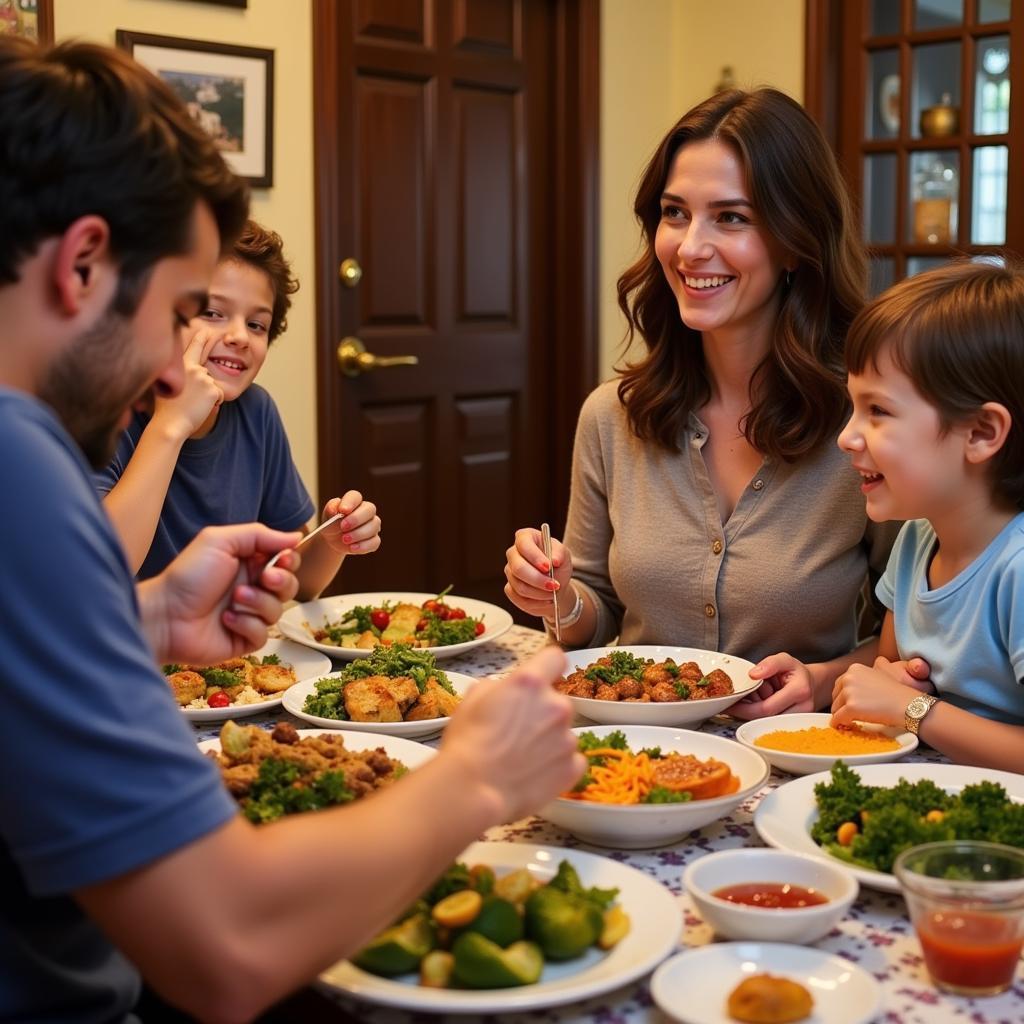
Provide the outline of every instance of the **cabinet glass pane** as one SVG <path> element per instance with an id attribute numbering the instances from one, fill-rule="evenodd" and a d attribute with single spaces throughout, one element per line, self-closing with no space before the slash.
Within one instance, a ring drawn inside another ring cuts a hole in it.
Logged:
<path id="1" fill-rule="evenodd" d="M 877 295 L 893 284 L 895 280 L 895 260 L 890 257 L 878 257 L 870 259 L 869 272 L 869 293 L 872 297 Z"/>
<path id="2" fill-rule="evenodd" d="M 988 146 L 975 149 L 973 161 L 971 244 L 988 245 L 1003 245 L 1006 239 L 1006 220 L 1008 157 L 1008 146 Z"/>
<path id="3" fill-rule="evenodd" d="M 924 30 L 959 26 L 963 21 L 963 0 L 914 0 L 914 29 L 919 30 Z"/>
<path id="4" fill-rule="evenodd" d="M 881 154 L 866 157 L 864 169 L 863 222 L 863 239 L 870 244 L 891 244 L 896 242 L 897 154 Z"/>
<path id="5" fill-rule="evenodd" d="M 959 153 L 954 150 L 941 151 L 924 151 L 911 154 L 909 182 L 910 188 L 907 227 L 907 240 L 915 244 L 948 245 L 956 241 L 957 231 L 959 184 Z"/>
<path id="6" fill-rule="evenodd" d="M 978 17 L 979 23 L 985 23 L 1006 21 L 1010 19 L 1011 0 L 979 0 Z"/>
<path id="7" fill-rule="evenodd" d="M 869 57 L 868 78 L 865 111 L 865 135 L 867 139 L 892 138 L 898 136 L 900 124 L 900 96 L 899 51 L 894 48 L 872 52 Z"/>
<path id="8" fill-rule="evenodd" d="M 922 137 L 921 118 L 922 111 L 938 106 L 951 105 L 958 110 L 960 103 L 960 88 L 961 46 L 959 42 L 915 46 L 913 53 L 913 69 L 911 126 L 915 137 Z M 934 137 L 938 134 L 956 134 L 955 130 L 936 131 L 926 125 L 929 137 Z M 948 126 L 948 120 L 942 123 Z"/>
<path id="9" fill-rule="evenodd" d="M 871 12 L 870 35 L 875 36 L 897 34 L 900 30 L 900 3 L 892 0 L 871 0 Z"/>
<path id="10" fill-rule="evenodd" d="M 911 277 L 922 272 L 942 266 L 948 262 L 947 258 L 939 257 L 912 257 L 907 260 L 907 277 Z"/>
<path id="11" fill-rule="evenodd" d="M 1002 35 L 979 39 L 976 44 L 975 103 L 973 132 L 977 134 L 996 134 L 1008 132 L 1009 124 L 1010 81 L 1009 76 L 1010 50 L 1008 35 Z"/>

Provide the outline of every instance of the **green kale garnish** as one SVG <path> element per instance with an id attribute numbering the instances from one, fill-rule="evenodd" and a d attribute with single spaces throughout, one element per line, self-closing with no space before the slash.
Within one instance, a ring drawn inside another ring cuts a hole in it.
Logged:
<path id="1" fill-rule="evenodd" d="M 644 669 L 654 662 L 650 659 L 644 659 L 633 655 L 629 652 L 616 650 L 609 655 L 610 665 L 594 665 L 587 669 L 584 674 L 585 678 L 595 681 L 599 680 L 609 684 L 614 684 L 626 677 L 641 680 Z"/>
<path id="2" fill-rule="evenodd" d="M 177 664 L 166 664 L 162 666 L 163 675 L 169 676 L 186 670 L 184 665 Z"/>
<path id="3" fill-rule="evenodd" d="M 676 679 L 673 683 L 674 688 L 680 700 L 687 700 L 690 696 L 690 689 L 686 682 Z"/>
<path id="4" fill-rule="evenodd" d="M 307 713 L 322 718 L 335 720 L 346 721 L 349 717 L 344 705 L 343 694 L 345 682 L 340 678 L 322 678 L 314 683 L 315 692 L 307 695 L 302 709 Z"/>
<path id="5" fill-rule="evenodd" d="M 443 620 L 429 612 L 424 612 L 423 618 L 427 621 L 425 627 L 415 633 L 418 640 L 427 640 L 429 646 L 447 646 L 472 641 L 476 636 L 476 624 L 478 620 L 470 618 Z"/>
<path id="6" fill-rule="evenodd" d="M 675 791 L 662 786 L 654 786 L 649 792 L 642 802 L 649 804 L 659 804 L 680 803 L 689 802 L 692 798 L 692 793 L 685 791 Z"/>
<path id="7" fill-rule="evenodd" d="M 650 760 L 656 760 L 661 759 L 664 757 L 661 746 L 654 746 L 656 747 L 643 748 L 638 752 L 641 754 L 646 754 Z"/>
<path id="8" fill-rule="evenodd" d="M 253 823 L 267 823 L 288 814 L 307 812 L 353 801 L 354 795 L 347 785 L 343 772 L 326 771 L 307 783 L 303 781 L 300 766 L 272 757 L 261 762 L 258 776 L 241 804 L 242 813 Z"/>
<path id="9" fill-rule="evenodd" d="M 232 671 L 219 668 L 201 668 L 197 670 L 204 679 L 208 687 L 223 689 L 244 685 L 244 681 L 239 671 Z"/>
<path id="10" fill-rule="evenodd" d="M 709 686 L 711 682 L 708 676 L 702 676 L 694 685 L 701 688 L 705 688 Z"/>

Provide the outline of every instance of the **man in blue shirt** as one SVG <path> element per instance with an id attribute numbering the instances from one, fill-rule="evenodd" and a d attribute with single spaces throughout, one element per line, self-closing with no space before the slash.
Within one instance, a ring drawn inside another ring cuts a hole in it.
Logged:
<path id="1" fill-rule="evenodd" d="M 490 825 L 532 811 L 582 774 L 565 700 L 548 685 L 565 660 L 550 652 L 504 683 L 478 686 L 462 703 L 437 759 L 374 799 L 256 829 L 236 814 L 213 765 L 200 755 L 155 661 L 212 662 L 256 648 L 297 586 L 295 551 L 266 571 L 267 557 L 294 545 L 300 536 L 249 524 L 205 530 L 160 575 L 135 587 L 125 555 L 92 487 L 88 469 L 105 463 L 136 402 L 152 390 L 173 396 L 182 388 L 181 327 L 200 309 L 220 245 L 231 241 L 246 217 L 247 192 L 166 86 L 117 50 L 69 43 L 44 52 L 22 39 L 1 38 L 0 43 L 0 428 L 0 469 L 13 490 L 0 505 L 3 654 L 0 664 L 0 1021 L 131 1021 L 141 975 L 161 996 L 203 1019 L 246 1020 L 359 945 L 411 902 L 461 848 Z"/>

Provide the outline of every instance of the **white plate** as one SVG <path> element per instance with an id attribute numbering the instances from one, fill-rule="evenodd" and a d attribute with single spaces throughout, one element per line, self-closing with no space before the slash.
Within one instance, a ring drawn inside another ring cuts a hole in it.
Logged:
<path id="1" fill-rule="evenodd" d="M 553 877 L 561 860 L 568 860 L 578 872 L 584 886 L 618 887 L 618 902 L 631 919 L 631 931 L 608 953 L 593 948 L 583 957 L 563 963 L 546 963 L 541 980 L 533 985 L 485 991 L 425 988 L 418 986 L 416 974 L 390 980 L 363 971 L 344 960 L 321 974 L 322 983 L 368 1002 L 430 1013 L 507 1013 L 572 1003 L 614 990 L 648 973 L 676 947 L 683 929 L 682 909 L 668 888 L 635 869 L 603 857 L 581 851 L 517 843 L 479 842 L 469 847 L 456 859 L 471 864 L 487 864 L 502 874 L 525 866 L 536 879 L 546 881 Z"/>
<path id="2" fill-rule="evenodd" d="M 918 747 L 918 737 L 897 727 L 889 727 L 866 723 L 857 723 L 866 731 L 890 737 L 898 741 L 898 749 L 886 752 L 843 755 L 820 755 L 786 752 L 755 745 L 756 738 L 775 731 L 796 731 L 813 728 L 824 728 L 830 726 L 832 717 L 830 713 L 795 713 L 748 721 L 736 730 L 736 739 L 757 752 L 774 767 L 793 775 L 803 775 L 829 770 L 835 761 L 840 760 L 851 766 L 890 762 L 901 758 Z"/>
<path id="3" fill-rule="evenodd" d="M 734 693 L 729 696 L 662 703 L 610 701 L 575 697 L 569 697 L 577 713 L 594 722 L 619 725 L 677 726 L 696 728 L 707 719 L 724 711 L 734 703 L 761 685 L 761 681 L 748 678 L 748 672 L 754 664 L 736 657 L 706 650 L 658 645 L 630 646 L 569 651 L 567 656 L 570 666 L 566 674 L 589 665 L 616 651 L 626 651 L 636 656 L 660 662 L 670 658 L 679 664 L 694 660 L 705 674 L 719 667 L 733 680 Z"/>
<path id="4" fill-rule="evenodd" d="M 745 977 L 765 973 L 786 977 L 803 985 L 811 993 L 814 1003 L 812 1014 L 801 1024 L 869 1024 L 881 1011 L 881 992 L 877 981 L 862 968 L 841 957 L 814 948 L 781 943 L 734 942 L 709 945 L 681 953 L 662 964 L 652 977 L 651 994 L 659 1008 L 680 1024 L 736 1024 L 726 1009 L 728 995 Z"/>
<path id="5" fill-rule="evenodd" d="M 285 692 L 283 705 L 286 710 L 296 717 L 322 728 L 351 730 L 357 732 L 382 734 L 414 739 L 431 736 L 441 732 L 450 720 L 450 716 L 422 721 L 380 722 L 358 722 L 328 719 L 311 714 L 302 710 L 307 696 L 315 694 L 317 681 L 324 678 L 340 678 L 342 671 L 322 674 L 291 687 Z M 457 673 L 444 672 L 460 699 L 477 681 L 471 677 Z"/>
<path id="6" fill-rule="evenodd" d="M 806 853 L 826 859 L 847 869 L 864 885 L 889 892 L 900 892 L 896 878 L 891 874 L 856 866 L 834 857 L 817 845 L 809 831 L 819 816 L 813 790 L 817 783 L 830 781 L 830 774 L 825 772 L 792 780 L 766 795 L 755 810 L 754 823 L 758 833 L 765 843 L 780 849 Z M 1011 800 L 1024 803 L 1024 775 L 966 766 L 918 763 L 898 765 L 869 765 L 856 769 L 864 784 L 875 786 L 895 786 L 901 778 L 913 783 L 926 778 L 950 793 L 958 793 L 967 785 L 987 781 L 1002 784 Z"/>
<path id="7" fill-rule="evenodd" d="M 291 665 L 296 673 L 298 680 L 289 690 L 312 676 L 320 676 L 331 669 L 330 660 L 304 646 L 285 639 L 272 639 L 251 655 L 259 658 L 271 654 L 277 654 L 283 662 Z M 267 700 L 256 703 L 240 705 L 232 704 L 222 708 L 181 709 L 190 721 L 199 723 L 225 721 L 255 715 L 281 705 L 285 691 L 271 696 Z"/>
<path id="8" fill-rule="evenodd" d="M 294 640 L 336 658 L 347 660 L 368 656 L 372 651 L 321 643 L 315 640 L 304 624 L 308 622 L 313 629 L 323 628 L 325 621 L 340 621 L 348 610 L 361 605 L 380 606 L 384 601 L 421 605 L 428 600 L 436 598 L 436 594 L 410 592 L 377 592 L 333 596 L 303 603 L 288 609 L 277 623 L 282 633 Z M 446 646 L 420 648 L 431 653 L 438 659 L 451 657 L 488 643 L 505 633 L 513 624 L 512 616 L 505 610 L 492 604 L 474 599 L 447 595 L 443 599 L 450 606 L 464 609 L 468 617 L 483 619 L 486 629 L 484 633 L 470 641 Z"/>
<path id="9" fill-rule="evenodd" d="M 422 744 L 407 739 L 385 736 L 368 736 L 364 733 L 345 731 L 318 729 L 299 729 L 299 738 L 322 735 L 328 733 L 342 738 L 347 749 L 354 752 L 381 747 L 389 757 L 401 761 L 408 769 L 413 770 L 421 766 L 437 755 L 435 750 Z M 200 751 L 220 751 L 221 745 L 218 738 L 202 741 L 198 744 Z"/>
<path id="10" fill-rule="evenodd" d="M 685 729 L 647 726 L 620 726 L 631 750 L 637 753 L 641 748 L 660 746 L 667 752 L 689 753 L 700 759 L 714 758 L 727 764 L 740 781 L 739 789 L 733 793 L 713 798 L 672 804 L 609 805 L 593 802 L 558 798 L 539 811 L 540 815 L 588 843 L 620 849 L 649 849 L 680 841 L 691 832 L 723 817 L 764 785 L 769 775 L 768 765 L 760 755 L 729 739 Z M 592 730 L 588 727 L 573 729 L 576 734 L 588 731 L 603 735 L 615 730 L 607 725 Z"/>

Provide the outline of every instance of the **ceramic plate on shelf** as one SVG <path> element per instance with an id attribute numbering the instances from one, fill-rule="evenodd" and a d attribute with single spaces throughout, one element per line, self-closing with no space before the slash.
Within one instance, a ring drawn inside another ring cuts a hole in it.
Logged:
<path id="1" fill-rule="evenodd" d="M 288 609 L 282 616 L 278 624 L 280 631 L 291 639 L 336 658 L 347 660 L 368 656 L 371 650 L 325 643 L 314 639 L 313 631 L 323 628 L 325 624 L 343 622 L 348 612 L 358 606 L 378 607 L 385 602 L 414 604 L 420 607 L 426 601 L 438 598 L 436 594 L 413 592 L 373 592 L 333 596 L 303 603 Z M 450 607 L 462 609 L 467 617 L 482 620 L 486 628 L 482 634 L 469 641 L 443 646 L 420 648 L 431 653 L 438 659 L 452 657 L 488 643 L 505 633 L 514 623 L 509 612 L 488 602 L 445 594 L 444 603 Z"/>
<path id="2" fill-rule="evenodd" d="M 862 968 L 846 959 L 815 948 L 782 943 L 732 942 L 704 946 L 681 953 L 662 964 L 654 974 L 651 985 L 652 997 L 659 1008 L 678 1024 L 736 1024 L 727 1011 L 728 995 L 747 977 L 766 973 L 790 979 L 804 986 L 813 999 L 812 1014 L 801 1019 L 802 1024 L 869 1024 L 881 1011 L 881 991 L 877 981 Z"/>
<path id="3" fill-rule="evenodd" d="M 323 718 L 305 711 L 304 706 L 307 697 L 316 694 L 316 682 L 324 678 L 335 679 L 341 676 L 343 672 L 323 673 L 292 687 L 286 692 L 283 706 L 286 711 L 303 720 L 321 728 L 351 730 L 355 732 L 372 733 L 416 739 L 432 736 L 442 731 L 450 721 L 450 717 L 446 717 L 416 721 L 382 722 L 359 722 Z M 471 677 L 457 673 L 444 672 L 460 699 L 477 681 Z"/>
<path id="4" fill-rule="evenodd" d="M 434 1014 L 478 1013 L 483 1014 L 510 1013 L 578 1002 L 621 987 L 648 973 L 676 947 L 682 933 L 683 921 L 680 904 L 666 887 L 634 868 L 600 856 L 576 850 L 507 842 L 476 842 L 456 858 L 470 865 L 485 864 L 501 875 L 524 867 L 542 883 L 553 877 L 561 860 L 567 860 L 575 867 L 585 887 L 619 888 L 618 901 L 633 923 L 629 933 L 607 953 L 593 947 L 583 956 L 572 961 L 546 963 L 540 982 L 520 987 L 486 990 L 435 989 L 418 986 L 416 974 L 388 979 L 368 973 L 343 960 L 320 975 L 320 983 L 366 1002 Z"/>
<path id="5" fill-rule="evenodd" d="M 831 777 L 828 771 L 795 779 L 768 793 L 760 802 L 754 813 L 754 823 L 758 833 L 765 843 L 776 848 L 809 854 L 826 859 L 847 869 L 864 885 L 889 892 L 900 892 L 899 884 L 892 874 L 854 865 L 834 857 L 818 845 L 809 832 L 819 816 L 813 789 L 820 782 L 828 783 Z M 958 793 L 967 785 L 988 781 L 1002 785 L 1012 801 L 1024 803 L 1024 775 L 960 765 L 915 763 L 911 764 L 887 764 L 862 766 L 854 769 L 866 785 L 892 787 L 903 778 L 912 784 L 926 778 L 949 793 Z"/>
<path id="6" fill-rule="evenodd" d="M 276 655 L 284 663 L 292 666 L 298 678 L 292 689 L 311 677 L 319 677 L 332 668 L 329 659 L 305 646 L 286 639 L 272 639 L 250 656 L 260 659 L 268 655 Z M 202 723 L 220 722 L 255 715 L 280 706 L 287 691 L 280 693 L 268 695 L 266 700 L 251 704 L 231 704 L 222 708 L 202 708 L 194 709 L 182 708 L 183 713 L 191 722 Z"/>
<path id="7" fill-rule="evenodd" d="M 621 650 L 640 658 L 661 662 L 671 659 L 679 665 L 695 661 L 705 675 L 719 668 L 732 679 L 733 693 L 724 696 L 663 702 L 639 702 L 596 699 L 570 696 L 575 712 L 588 720 L 605 724 L 662 726 L 696 728 L 707 719 L 722 712 L 761 685 L 761 681 L 750 679 L 748 673 L 753 664 L 743 659 L 707 650 L 659 645 L 627 645 L 620 647 L 606 647 L 566 652 L 571 672 L 592 665 L 599 660 Z"/>
<path id="8" fill-rule="evenodd" d="M 757 739 L 769 733 L 781 731 L 799 731 L 812 728 L 826 728 L 831 725 L 831 713 L 795 713 L 748 721 L 738 727 L 735 734 L 738 741 L 756 751 L 774 767 L 791 774 L 802 775 L 826 771 L 839 759 L 851 766 L 890 762 L 900 759 L 918 747 L 918 737 L 898 727 L 889 727 L 866 723 L 857 723 L 862 730 L 896 740 L 898 746 L 892 750 L 869 753 L 834 755 L 798 753 L 773 749 L 757 745 Z"/>

